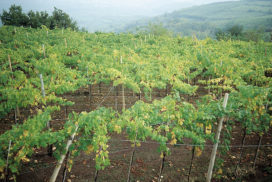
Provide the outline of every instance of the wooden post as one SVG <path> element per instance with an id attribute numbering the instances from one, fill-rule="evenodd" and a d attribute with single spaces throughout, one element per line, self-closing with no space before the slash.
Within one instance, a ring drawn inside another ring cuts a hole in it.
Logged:
<path id="1" fill-rule="evenodd" d="M 94 182 L 96 182 L 98 178 L 99 170 L 96 169 L 95 173 Z M 98 154 L 99 152 L 99 155 L 102 149 L 102 147 L 100 146 Z"/>
<path id="2" fill-rule="evenodd" d="M 209 86 L 208 91 L 209 96 L 210 94 L 210 83 L 211 85 L 210 79 L 210 75 L 209 77 L 209 81 L 208 84 L 209 82 L 208 88 Z"/>
<path id="3" fill-rule="evenodd" d="M 90 103 L 91 105 L 92 93 L 92 86 L 93 85 L 89 84 L 89 97 Z"/>
<path id="4" fill-rule="evenodd" d="M 193 146 L 192 150 L 192 154 L 190 166 L 188 176 L 188 182 L 190 182 L 190 177 L 193 163 L 195 151 L 195 146 Z"/>
<path id="5" fill-rule="evenodd" d="M 13 72 L 12 68 L 10 55 L 8 55 L 8 59 L 9 63 L 10 71 Z"/>
<path id="6" fill-rule="evenodd" d="M 101 94 L 102 93 L 101 86 L 102 83 L 100 81 L 99 86 L 99 93 Z"/>
<path id="7" fill-rule="evenodd" d="M 8 182 L 9 181 L 8 177 L 9 175 L 8 170 L 8 166 L 9 156 L 11 145 L 11 141 L 10 139 L 9 144 L 8 151 L 6 163 L 5 176 L 5 181 Z"/>
<path id="8" fill-rule="evenodd" d="M 20 117 L 20 111 L 18 106 L 16 106 L 15 113 L 15 123 L 17 123 L 17 116 Z M 11 61 L 10 55 L 8 55 L 8 59 L 9 63 L 10 71 L 13 73 L 13 71 Z M 13 76 L 12 74 L 12 79 L 13 77 Z"/>
<path id="9" fill-rule="evenodd" d="M 244 143 L 245 145 L 246 131 L 247 130 L 245 127 L 244 132 L 244 133 L 242 141 L 242 145 L 240 154 L 238 162 L 235 168 L 235 175 L 237 175 L 237 169 L 238 169 L 241 162 L 241 160 L 243 153 Z"/>
<path id="10" fill-rule="evenodd" d="M 42 74 L 38 75 L 40 76 L 41 88 L 43 98 L 44 96 L 45 98 L 45 94 L 44 85 Z"/>
<path id="11" fill-rule="evenodd" d="M 254 158 L 253 169 L 255 169 L 257 159 L 259 150 L 260 148 L 263 136 L 264 135 L 259 135 L 259 139 L 258 146 L 256 150 L 255 157 Z"/>
<path id="12" fill-rule="evenodd" d="M 76 133 L 78 129 L 78 125 L 77 124 L 74 132 L 71 137 L 68 141 L 66 145 L 65 152 L 65 153 L 61 155 L 60 160 L 59 160 L 57 165 L 56 166 L 52 175 L 50 179 L 50 182 L 55 182 L 58 174 L 62 165 L 63 162 L 69 149 L 69 148 L 73 141 Z"/>
<path id="13" fill-rule="evenodd" d="M 45 50 L 45 48 L 44 43 L 42 46 L 44 58 L 46 57 Z"/>
<path id="14" fill-rule="evenodd" d="M 96 169 L 94 181 L 96 182 L 98 178 L 99 171 L 97 170 Z"/>
<path id="15" fill-rule="evenodd" d="M 67 49 L 67 41 L 65 37 L 64 42 L 65 40 L 65 46 Z"/>
<path id="16" fill-rule="evenodd" d="M 67 174 L 67 169 L 69 168 L 67 168 L 70 155 L 70 151 L 69 150 L 66 156 L 66 162 L 64 167 L 63 174 L 62 182 L 66 182 L 65 181 Z"/>
<path id="17" fill-rule="evenodd" d="M 65 106 L 65 119 L 66 119 L 68 114 L 67 111 L 67 106 Z"/>
<path id="18" fill-rule="evenodd" d="M 125 100 L 125 91 L 124 84 L 122 84 L 122 109 L 125 110 L 126 109 Z"/>
<path id="19" fill-rule="evenodd" d="M 14 109 L 14 120 L 16 124 L 17 122 L 17 116 L 16 109 Z"/>
<path id="20" fill-rule="evenodd" d="M 122 106 L 123 112 L 126 108 L 125 103 L 125 93 L 124 82 L 122 85 Z M 120 62 L 122 64 L 123 64 L 123 60 L 121 55 Z"/>
<path id="21" fill-rule="evenodd" d="M 17 104 L 16 109 L 16 114 L 20 119 L 20 110 Z"/>
<path id="22" fill-rule="evenodd" d="M 163 152 L 163 157 L 161 163 L 159 175 L 158 182 L 161 182 L 162 180 L 162 174 L 164 167 L 164 165 L 166 154 L 167 153 Z"/>
<path id="23" fill-rule="evenodd" d="M 89 96 L 90 108 L 91 106 L 92 92 L 92 85 L 90 84 L 90 80 L 89 76 L 88 67 L 86 67 L 87 71 L 87 78 L 89 83 L 88 88 L 89 86 Z"/>
<path id="24" fill-rule="evenodd" d="M 40 74 L 41 88 L 43 98 L 45 98 L 45 92 L 43 79 L 42 74 Z M 52 156 L 53 154 L 53 145 L 49 145 L 47 150 L 48 152 L 48 156 Z M 50 120 L 49 122 L 48 120 L 47 125 L 48 130 L 50 130 L 51 126 L 50 125 Z"/>
<path id="25" fill-rule="evenodd" d="M 221 132 L 224 119 L 224 117 L 222 117 L 219 122 L 216 135 L 215 140 L 216 140 L 212 150 L 211 157 L 209 165 L 208 172 L 206 180 L 206 182 L 210 182 L 211 181 L 213 169 L 215 161 L 216 155 L 217 150 L 220 137 Z M 226 93 L 224 98 L 223 107 L 225 109 L 227 105 L 229 95 L 230 94 Z"/>
<path id="26" fill-rule="evenodd" d="M 129 167 L 128 174 L 127 182 L 131 181 L 130 180 L 131 167 L 132 167 L 134 157 L 136 149 L 136 145 L 137 133 L 136 134 L 134 142 L 134 148 L 131 156 L 130 161 Z"/>
<path id="27" fill-rule="evenodd" d="M 115 109 L 117 112 L 118 108 L 118 88 L 116 85 L 115 90 Z"/>
<path id="28" fill-rule="evenodd" d="M 17 114 L 19 117 L 20 114 L 18 106 L 17 105 L 15 110 L 14 108 L 14 118 L 16 124 L 17 122 Z M 11 59 L 9 53 L 8 55 L 8 59 L 9 63 L 10 71 L 13 73 L 11 62 Z M 12 77 L 13 79 L 13 74 Z"/>

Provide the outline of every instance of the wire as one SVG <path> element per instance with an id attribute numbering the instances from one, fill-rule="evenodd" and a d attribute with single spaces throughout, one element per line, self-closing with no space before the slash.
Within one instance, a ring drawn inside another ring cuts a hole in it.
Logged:
<path id="1" fill-rule="evenodd" d="M 106 95 L 98 105 L 96 108 L 97 110 L 100 106 L 109 95 L 113 88 L 112 86 L 109 90 L 108 94 Z"/>
<path id="2" fill-rule="evenodd" d="M 218 145 L 218 147 L 227 148 L 227 147 L 232 148 L 254 148 L 259 146 L 262 147 L 272 147 L 272 144 L 266 144 L 264 145 L 243 145 L 245 146 L 239 145 L 232 145 L 228 146 L 222 145 Z M 177 146 L 194 147 L 211 147 L 215 146 L 211 144 L 212 145 L 203 144 L 205 145 L 197 144 L 174 144 L 174 145 L 169 143 L 165 143 L 166 145 Z M 160 144 L 159 142 L 145 141 L 139 141 L 140 143 L 153 144 Z M 133 142 L 130 140 L 115 140 L 113 141 L 128 142 Z M 85 140 L 92 140 L 90 139 L 82 139 Z"/>

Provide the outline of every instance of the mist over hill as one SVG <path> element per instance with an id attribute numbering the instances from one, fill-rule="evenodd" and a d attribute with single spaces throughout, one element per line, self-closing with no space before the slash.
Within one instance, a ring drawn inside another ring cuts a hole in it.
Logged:
<path id="1" fill-rule="evenodd" d="M 166 28 L 173 32 L 184 36 L 188 36 L 195 35 L 201 38 L 208 36 L 213 36 L 215 32 L 219 29 L 226 29 L 234 25 L 239 25 L 243 26 L 244 30 L 260 30 L 271 32 L 272 28 L 272 1 L 268 0 L 240 0 L 242 1 L 219 2 L 214 3 L 205 5 L 194 6 L 189 8 L 183 9 L 155 17 L 153 18 L 143 19 L 127 25 L 124 29 L 119 29 L 119 31 L 132 31 L 144 29 L 147 25 L 151 23 L 156 24 L 162 24 Z"/>
<path id="2" fill-rule="evenodd" d="M 196 5 L 206 4 L 213 2 L 221 2 L 227 0 L 198 0 L 194 1 L 188 0 L 167 0 L 169 1 L 161 0 L 76 0 L 49 0 L 45 1 L 41 0 L 0 0 L 0 12 L 4 9 L 8 9 L 12 4 L 21 5 L 24 11 L 34 10 L 35 11 L 46 11 L 50 13 L 54 10 L 54 7 L 61 9 L 70 15 L 73 19 L 77 21 L 79 26 L 87 28 L 90 32 L 97 31 L 106 31 L 104 32 L 126 30 L 126 26 L 137 20 L 145 18 L 149 18 L 178 10 Z"/>

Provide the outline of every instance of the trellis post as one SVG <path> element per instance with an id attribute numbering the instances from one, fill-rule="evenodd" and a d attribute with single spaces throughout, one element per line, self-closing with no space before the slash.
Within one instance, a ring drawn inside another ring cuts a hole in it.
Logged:
<path id="1" fill-rule="evenodd" d="M 215 145 L 214 143 L 213 147 L 210 160 L 208 171 L 207 175 L 206 182 L 210 182 L 211 181 L 213 169 L 215 161 L 217 149 L 218 147 L 220 136 L 223 124 L 224 118 L 225 117 L 222 117 L 219 122 L 218 126 L 215 140 Z M 224 111 L 227 105 L 229 95 L 230 94 L 226 93 L 224 99 L 223 106 Z"/>

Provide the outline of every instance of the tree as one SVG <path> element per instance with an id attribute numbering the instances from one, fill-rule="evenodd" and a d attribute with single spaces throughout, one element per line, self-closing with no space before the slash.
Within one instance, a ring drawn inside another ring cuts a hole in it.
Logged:
<path id="1" fill-rule="evenodd" d="M 12 5 L 9 9 L 9 11 L 4 10 L 2 14 L 0 15 L 2 22 L 3 25 L 24 26 L 30 26 L 33 28 L 39 28 L 43 25 L 51 29 L 58 28 L 71 28 L 78 31 L 79 29 L 76 22 L 71 19 L 68 14 L 59 9 L 55 8 L 54 9 L 52 16 L 48 16 L 50 15 L 45 11 L 38 12 L 30 11 L 26 14 L 22 12 L 22 7 L 20 6 Z"/>
<path id="2" fill-rule="evenodd" d="M 54 8 L 53 15 L 51 17 L 51 22 L 50 27 L 51 29 L 58 28 L 67 28 L 69 27 L 73 29 L 78 30 L 79 28 L 77 27 L 77 23 L 70 18 L 68 14 L 59 9 L 55 7 Z"/>
<path id="3" fill-rule="evenodd" d="M 227 32 L 222 31 L 224 30 L 219 29 L 217 31 L 216 29 L 215 35 L 217 40 L 226 40 L 230 38 L 230 34 Z"/>
<path id="4" fill-rule="evenodd" d="M 146 28 L 146 32 L 149 33 L 154 34 L 156 36 L 170 35 L 170 31 L 169 33 L 168 29 L 164 28 L 162 24 L 152 24 L 150 23 Z"/>
<path id="5" fill-rule="evenodd" d="M 26 14 L 22 12 L 22 7 L 20 6 L 12 5 L 9 9 L 9 11 L 4 10 L 2 14 L 0 15 L 1 17 L 2 24 L 5 25 L 23 26 L 27 26 L 28 22 L 28 18 Z"/>
<path id="6" fill-rule="evenodd" d="M 228 28 L 227 32 L 229 32 L 231 36 L 237 37 L 242 35 L 243 31 L 243 26 L 239 25 L 233 25 L 232 27 Z"/>
<path id="7" fill-rule="evenodd" d="M 39 15 L 40 17 L 39 12 L 36 12 L 36 13 L 32 11 L 29 11 L 27 15 L 28 15 L 29 20 L 28 22 L 28 26 L 31 26 L 33 28 L 37 28 L 41 26 L 40 22 L 39 22 L 40 20 Z"/>
<path id="8" fill-rule="evenodd" d="M 50 26 L 50 19 L 49 14 L 45 11 L 40 12 L 36 11 L 38 12 L 29 11 L 27 15 L 29 20 L 28 22 L 28 26 L 31 26 L 33 28 L 38 28 L 42 26 L 42 25 L 46 25 L 44 26 L 48 27 Z"/>

